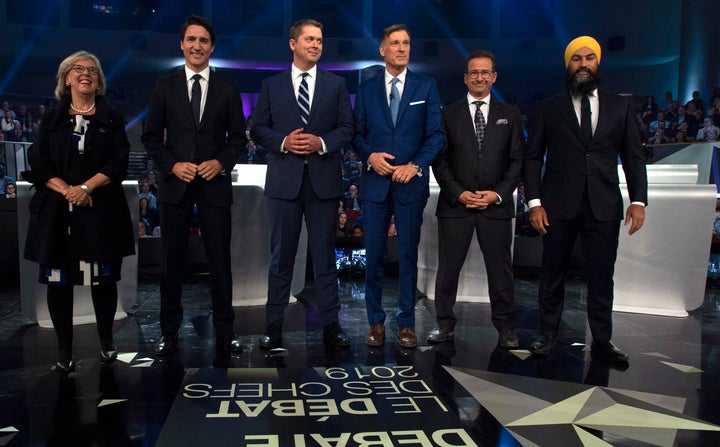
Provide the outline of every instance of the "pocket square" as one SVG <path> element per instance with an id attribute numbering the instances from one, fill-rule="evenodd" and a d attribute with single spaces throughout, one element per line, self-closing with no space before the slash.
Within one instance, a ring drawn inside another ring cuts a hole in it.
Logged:
<path id="1" fill-rule="evenodd" d="M 410 102 L 409 105 L 412 106 L 425 103 L 425 100 L 420 100 L 422 101 L 418 101 Z"/>
<path id="2" fill-rule="evenodd" d="M 498 119 L 495 124 L 498 125 L 504 125 L 508 124 L 508 120 L 503 118 L 504 119 Z"/>

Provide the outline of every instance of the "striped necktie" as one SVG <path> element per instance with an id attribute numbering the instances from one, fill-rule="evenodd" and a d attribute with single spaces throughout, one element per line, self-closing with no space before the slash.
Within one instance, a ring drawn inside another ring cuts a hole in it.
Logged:
<path id="1" fill-rule="evenodd" d="M 301 81 L 298 93 L 298 101 L 300 116 L 304 125 L 307 125 L 309 118 L 309 92 L 308 85 L 306 79 L 309 74 L 307 73 L 302 73 L 302 81 Z"/>

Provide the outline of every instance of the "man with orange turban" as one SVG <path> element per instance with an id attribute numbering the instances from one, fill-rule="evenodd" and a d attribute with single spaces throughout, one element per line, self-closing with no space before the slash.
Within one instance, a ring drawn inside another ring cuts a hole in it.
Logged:
<path id="1" fill-rule="evenodd" d="M 567 71 L 566 90 L 540 104 L 531 123 L 523 168 L 526 196 L 528 200 L 531 225 L 543 235 L 543 270 L 539 288 L 540 335 L 529 349 L 537 355 L 549 355 L 558 336 L 564 301 L 564 277 L 575 241 L 580 236 L 587 266 L 587 314 L 592 337 L 592 353 L 610 362 L 628 362 L 628 355 L 612 343 L 613 278 L 623 207 L 617 170 L 618 156 L 622 162 L 631 203 L 625 212 L 624 219 L 631 235 L 642 227 L 645 216 L 644 207 L 647 203 L 647 177 L 639 130 L 635 122 L 631 98 L 598 90 L 601 47 L 593 37 L 581 36 L 571 41 L 566 48 L 564 58 Z"/>

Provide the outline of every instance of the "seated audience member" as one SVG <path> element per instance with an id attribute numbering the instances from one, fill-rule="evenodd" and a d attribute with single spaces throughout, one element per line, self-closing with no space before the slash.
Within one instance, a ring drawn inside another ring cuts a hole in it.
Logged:
<path id="1" fill-rule="evenodd" d="M 396 237 L 397 235 L 397 231 L 396 226 L 394 222 L 391 222 L 388 228 L 388 237 Z"/>
<path id="2" fill-rule="evenodd" d="M 146 166 L 142 173 L 142 178 L 147 178 L 149 173 L 151 172 L 156 176 L 157 176 L 159 172 L 155 166 L 154 162 L 151 158 L 146 161 Z"/>
<path id="3" fill-rule="evenodd" d="M 267 151 L 261 146 L 257 144 L 251 139 L 247 142 L 245 150 L 242 154 L 238 162 L 238 163 L 243 164 L 267 164 Z"/>
<path id="4" fill-rule="evenodd" d="M 142 220 L 144 219 L 140 219 L 138 222 L 138 238 L 143 238 L 148 237 L 147 228 L 147 224 Z"/>
<path id="5" fill-rule="evenodd" d="M 645 102 L 641 111 L 641 119 L 645 125 L 648 125 L 656 118 L 658 110 L 658 106 L 653 95 L 646 95 Z"/>
<path id="6" fill-rule="evenodd" d="M 670 144 L 671 140 L 668 136 L 664 127 L 661 121 L 659 128 L 648 138 L 647 143 L 653 145 L 666 144 Z"/>
<path id="7" fill-rule="evenodd" d="M 157 198 L 158 189 L 157 178 L 157 174 L 153 171 L 149 171 L 145 179 L 147 182 L 149 186 L 149 191 L 155 195 Z"/>
<path id="8" fill-rule="evenodd" d="M 353 227 L 351 235 L 353 237 L 360 238 L 364 238 L 365 234 L 364 229 L 361 225 L 357 224 L 356 223 Z"/>
<path id="9" fill-rule="evenodd" d="M 15 185 L 15 180 L 16 179 L 11 176 L 6 175 L 6 170 L 5 166 L 1 163 L 0 164 L 0 182 L 2 182 L 0 185 L 1 186 L 1 190 L 0 191 L 5 191 L 8 184 L 12 184 Z"/>
<path id="10" fill-rule="evenodd" d="M 0 122 L 0 126 L 3 132 L 7 135 L 14 131 L 14 127 L 15 121 L 13 117 L 13 113 L 10 111 L 6 111 L 3 116 L 2 120 Z"/>
<path id="11" fill-rule="evenodd" d="M 671 123 L 676 120 L 677 116 L 677 110 L 680 104 L 676 101 L 672 101 L 668 109 L 664 111 L 665 116 L 665 120 L 670 122 Z"/>
<path id="12" fill-rule="evenodd" d="M 684 121 L 678 125 L 675 129 L 675 133 L 683 133 L 684 137 L 687 142 L 694 142 L 697 131 L 693 132 L 690 129 L 687 122 Z"/>
<path id="13" fill-rule="evenodd" d="M 662 112 L 658 112 L 656 116 L 657 118 L 656 120 L 651 122 L 648 127 L 649 136 L 653 136 L 656 132 L 658 128 L 658 123 L 662 122 L 664 125 L 664 129 L 670 129 L 670 122 L 665 119 L 665 114 Z"/>
<path id="14" fill-rule="evenodd" d="M 699 129 L 696 137 L 696 141 L 713 141 L 717 140 L 717 135 L 720 134 L 720 128 L 714 125 L 712 118 L 706 117 L 703 122 L 703 127 Z"/>
<path id="15" fill-rule="evenodd" d="M 347 214 L 344 212 L 340 212 L 338 215 L 338 222 L 336 232 L 336 237 L 346 237 L 350 235 L 351 230 L 350 225 Z"/>
<path id="16" fill-rule="evenodd" d="M 692 94 L 692 99 L 686 103 L 686 108 L 691 112 L 690 106 L 692 105 L 694 109 L 692 112 L 695 113 L 696 110 L 698 114 L 696 118 L 700 119 L 704 113 L 705 109 L 705 105 L 704 101 L 700 97 L 699 91 L 694 91 Z"/>
<path id="17" fill-rule="evenodd" d="M 22 142 L 26 142 L 28 141 L 26 132 L 24 131 L 20 122 L 15 121 L 13 130 L 10 132 L 6 132 L 6 139 L 9 141 Z"/>
<path id="18" fill-rule="evenodd" d="M 5 116 L 8 111 L 11 115 L 10 116 L 13 120 L 15 117 L 15 112 L 11 109 L 9 104 L 8 101 L 2 101 L 1 110 L 2 116 Z"/>
<path id="19" fill-rule="evenodd" d="M 680 125 L 684 123 L 686 127 L 682 131 L 686 133 L 686 135 L 694 137 L 697 133 L 698 127 L 698 123 L 697 118 L 693 115 L 687 113 L 685 106 L 680 106 L 677 110 L 677 116 L 675 120 L 673 120 L 672 124 L 675 129 L 679 129 Z"/>
<path id="20" fill-rule="evenodd" d="M 672 142 L 677 143 L 690 143 L 692 142 L 683 131 L 679 130 L 678 130 L 675 135 L 672 139 Z"/>
<path id="21" fill-rule="evenodd" d="M 18 111 L 15 116 L 15 120 L 21 123 L 22 129 L 24 131 L 30 130 L 30 124 L 33 120 L 32 121 L 32 116 L 28 111 L 26 105 L 22 104 L 18 106 Z"/>
<path id="22" fill-rule="evenodd" d="M 667 111 L 671 109 L 671 105 L 674 100 L 673 100 L 672 96 L 672 92 L 668 91 L 666 91 L 664 96 L 664 100 L 662 104 L 660 105 L 659 110 L 663 111 Z"/>
<path id="23" fill-rule="evenodd" d="M 157 209 L 157 199 L 155 195 L 150 191 L 150 187 L 148 182 L 145 180 L 140 182 L 140 192 L 138 196 L 139 200 L 144 198 L 147 199 L 149 203 L 148 202 L 149 207 L 153 209 Z"/>
<path id="24" fill-rule="evenodd" d="M 16 194 L 16 188 L 14 183 L 8 183 L 5 185 L 4 196 L 7 199 L 14 199 L 17 197 Z"/>
<path id="25" fill-rule="evenodd" d="M 153 231 L 154 227 L 159 224 L 159 215 L 157 210 L 149 206 L 149 200 L 144 197 L 139 199 L 139 217 L 144 220 L 147 226 L 146 230 L 149 234 Z"/>
<path id="26" fill-rule="evenodd" d="M 686 111 L 686 113 L 695 117 L 699 124 L 702 120 L 703 116 L 703 111 L 697 108 L 697 106 L 692 102 L 688 102 L 685 107 Z"/>
<path id="27" fill-rule="evenodd" d="M 714 125 L 720 127 L 720 98 L 716 98 L 713 102 L 710 109 L 709 108 L 708 114 L 707 116 L 711 117 L 713 120 Z"/>
<path id="28" fill-rule="evenodd" d="M 358 195 L 358 188 L 356 184 L 352 184 L 349 189 L 345 199 L 344 206 L 345 210 L 353 210 L 360 211 L 362 208 L 362 202 Z"/>

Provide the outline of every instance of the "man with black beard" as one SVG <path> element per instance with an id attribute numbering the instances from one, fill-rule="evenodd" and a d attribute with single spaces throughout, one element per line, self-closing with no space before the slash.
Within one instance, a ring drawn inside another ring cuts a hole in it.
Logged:
<path id="1" fill-rule="evenodd" d="M 528 201 L 531 225 L 543 235 L 543 271 L 539 287 L 540 335 L 529 349 L 537 355 L 549 355 L 559 332 L 564 299 L 564 276 L 575 240 L 580 236 L 587 266 L 587 314 L 593 339 L 592 353 L 614 362 L 627 362 L 629 356 L 612 343 L 613 276 L 623 209 L 617 169 L 618 155 L 622 161 L 631 203 L 624 214 L 630 236 L 643 226 L 645 215 L 644 207 L 647 203 L 647 177 L 639 130 L 635 122 L 631 98 L 612 94 L 599 90 L 598 68 L 601 57 L 601 47 L 593 37 L 581 36 L 570 42 L 565 51 L 565 62 L 567 70 L 567 90 L 539 104 L 530 128 L 523 168 L 525 191 Z"/>

